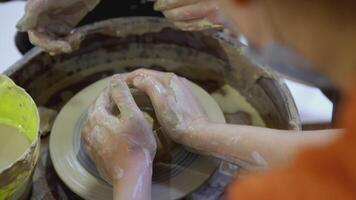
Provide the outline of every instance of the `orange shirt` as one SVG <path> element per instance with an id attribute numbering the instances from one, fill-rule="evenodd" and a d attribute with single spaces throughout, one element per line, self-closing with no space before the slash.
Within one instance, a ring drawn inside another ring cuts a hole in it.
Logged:
<path id="1" fill-rule="evenodd" d="M 340 121 L 345 130 L 342 136 L 336 141 L 331 144 L 324 147 L 306 149 L 297 155 L 296 159 L 286 167 L 258 175 L 254 175 L 233 181 L 227 191 L 227 200 L 310 200 L 328 200 L 347 200 L 356 199 L 356 92 L 355 90 L 344 106 L 343 114 Z"/>

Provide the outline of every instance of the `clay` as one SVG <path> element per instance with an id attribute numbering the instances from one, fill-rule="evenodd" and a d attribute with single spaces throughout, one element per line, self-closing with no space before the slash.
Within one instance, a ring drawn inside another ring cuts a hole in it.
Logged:
<path id="1" fill-rule="evenodd" d="M 265 127 L 266 125 L 259 113 L 256 110 L 246 99 L 245 97 L 240 94 L 237 90 L 230 86 L 231 85 L 226 84 L 218 90 L 211 94 L 211 95 L 220 106 L 224 113 L 230 115 L 234 115 L 232 114 L 239 115 L 239 116 L 244 115 L 241 113 L 245 113 L 248 115 L 243 117 L 246 117 L 244 118 L 250 117 L 250 125 Z"/>

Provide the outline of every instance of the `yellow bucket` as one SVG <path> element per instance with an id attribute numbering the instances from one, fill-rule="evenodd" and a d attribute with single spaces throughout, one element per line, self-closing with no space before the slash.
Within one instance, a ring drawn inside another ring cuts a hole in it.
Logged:
<path id="1" fill-rule="evenodd" d="M 39 151 L 40 147 L 38 130 L 39 128 L 39 116 L 37 108 L 33 100 L 23 89 L 19 87 L 10 79 L 4 75 L 0 75 L 0 124 L 16 128 L 20 134 L 24 134 L 31 144 L 27 147 L 25 147 L 23 153 L 9 164 L 2 168 L 0 172 L 0 200 L 15 199 L 21 199 L 26 198 L 30 185 L 33 172 L 39 156 Z M 12 148 L 18 148 L 15 144 Z M 4 131 L 5 137 L 8 132 Z"/>

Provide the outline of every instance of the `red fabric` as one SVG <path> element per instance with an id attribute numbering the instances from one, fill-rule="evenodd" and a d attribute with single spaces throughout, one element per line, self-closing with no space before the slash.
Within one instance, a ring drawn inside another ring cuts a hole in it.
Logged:
<path id="1" fill-rule="evenodd" d="M 333 200 L 338 199 L 343 200 L 356 199 L 356 90 L 355 95 L 351 95 L 344 107 L 343 114 L 340 119 L 341 125 L 346 128 L 343 134 L 338 140 L 331 144 L 321 148 L 307 149 L 301 152 L 291 164 L 285 168 L 276 170 L 262 174 L 249 176 L 242 179 L 233 181 L 227 191 L 227 199 L 230 200 L 287 200 L 315 200 L 319 199 L 328 200 Z"/>

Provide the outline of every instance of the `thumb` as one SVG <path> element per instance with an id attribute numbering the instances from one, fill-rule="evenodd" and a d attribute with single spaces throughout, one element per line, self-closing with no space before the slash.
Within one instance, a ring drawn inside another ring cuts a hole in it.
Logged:
<path id="1" fill-rule="evenodd" d="M 116 75 L 112 77 L 110 84 L 110 90 L 113 101 L 115 102 L 119 109 L 121 114 L 121 117 L 129 117 L 133 115 L 143 115 L 142 113 L 135 102 L 130 90 L 125 82 L 120 75 Z"/>
<path id="2" fill-rule="evenodd" d="M 169 109 L 169 105 L 168 100 L 170 97 L 166 87 L 159 81 L 153 77 L 149 75 L 145 76 L 137 75 L 133 80 L 133 84 L 134 86 L 148 95 L 155 109 L 164 110 Z"/>
<path id="3" fill-rule="evenodd" d="M 26 11 L 24 16 L 19 20 L 16 26 L 18 30 L 23 32 L 34 29 L 36 28 L 38 19 L 38 14 L 37 16 L 36 12 L 30 12 Z"/>

